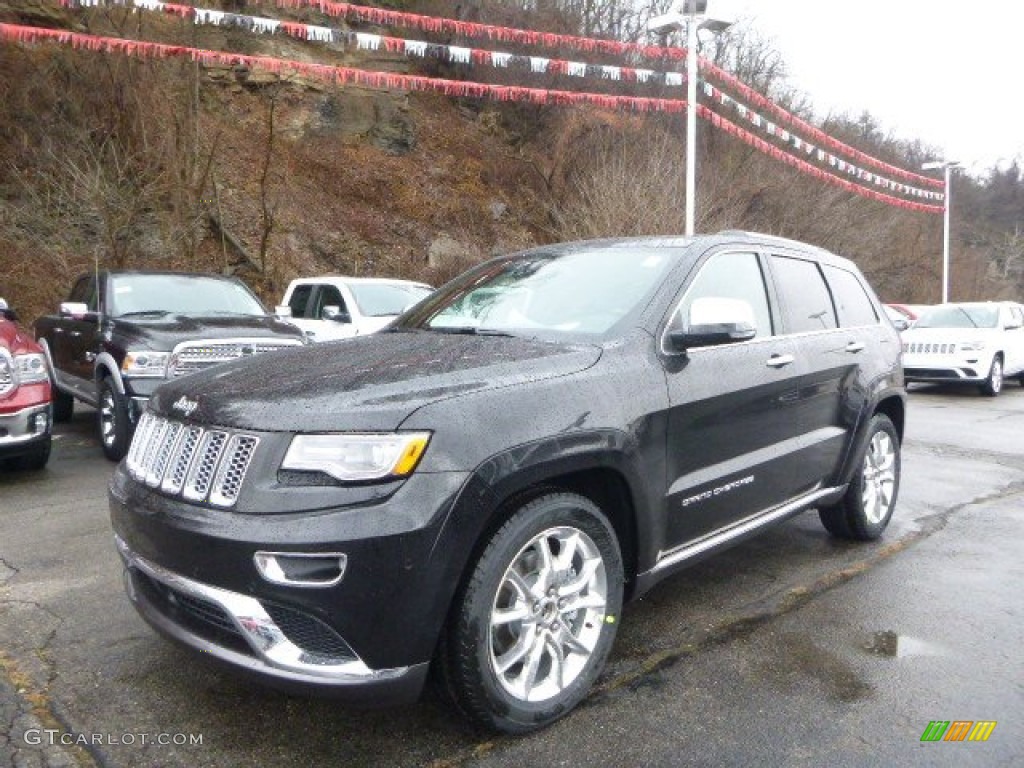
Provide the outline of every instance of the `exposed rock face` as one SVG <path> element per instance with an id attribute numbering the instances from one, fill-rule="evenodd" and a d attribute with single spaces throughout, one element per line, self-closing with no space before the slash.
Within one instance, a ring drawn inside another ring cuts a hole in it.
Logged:
<path id="1" fill-rule="evenodd" d="M 40 26 L 57 26 L 64 27 L 70 25 L 70 16 L 55 3 L 46 2 L 46 0 L 19 0 L 18 2 L 0 1 L 0 21 L 15 22 Z"/>
<path id="2" fill-rule="evenodd" d="M 428 264 L 431 268 L 440 269 L 449 269 L 472 263 L 475 251 L 472 247 L 455 239 L 447 234 L 442 234 L 431 242 L 428 251 Z"/>
<path id="3" fill-rule="evenodd" d="M 346 89 L 328 93 L 320 102 L 319 109 L 312 117 L 309 128 L 314 133 L 337 136 L 350 144 L 367 138 L 375 145 L 392 154 L 404 155 L 414 148 L 416 142 L 414 125 L 404 96 L 356 89 Z"/>

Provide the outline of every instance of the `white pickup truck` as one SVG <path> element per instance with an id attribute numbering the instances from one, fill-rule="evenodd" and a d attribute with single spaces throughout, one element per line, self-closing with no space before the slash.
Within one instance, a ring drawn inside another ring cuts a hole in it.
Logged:
<path id="1" fill-rule="evenodd" d="M 277 311 L 301 329 L 310 341 L 321 342 L 369 334 L 380 330 L 404 310 L 431 293 L 434 289 L 427 284 L 398 279 L 337 276 L 323 276 L 312 278 L 299 278 L 291 281 Z"/>

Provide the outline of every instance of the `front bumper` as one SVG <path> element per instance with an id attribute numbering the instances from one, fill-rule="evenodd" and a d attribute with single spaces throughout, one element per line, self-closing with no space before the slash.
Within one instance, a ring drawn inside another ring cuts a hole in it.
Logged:
<path id="1" fill-rule="evenodd" d="M 138 612 L 158 631 L 279 689 L 328 694 L 353 701 L 392 703 L 414 699 L 420 691 L 468 551 L 459 555 L 440 541 L 463 528 L 444 525 L 468 476 L 463 473 L 421 473 L 384 498 L 368 499 L 362 489 L 358 503 L 308 507 L 308 511 L 253 514 L 215 508 L 164 495 L 133 480 L 121 464 L 110 484 L 111 519 L 126 571 L 126 588 Z M 300 558 L 342 553 L 346 564 L 341 577 L 316 584 L 286 583 L 260 570 L 255 554 L 269 552 Z M 285 488 L 265 480 L 274 487 L 264 495 L 314 500 L 332 493 L 345 498 L 351 489 Z"/>
<path id="2" fill-rule="evenodd" d="M 42 403 L 9 413 L 0 414 L 0 458 L 24 454 L 42 445 L 50 438 L 51 420 L 49 403 Z"/>
<path id="3" fill-rule="evenodd" d="M 345 690 L 378 702 L 415 700 L 424 683 L 428 664 L 372 670 L 330 628 L 310 617 L 279 609 L 272 609 L 274 616 L 255 598 L 199 582 L 174 573 L 135 554 L 121 538 L 115 535 L 117 549 L 124 562 L 126 591 L 141 616 L 162 634 L 285 690 L 317 691 L 330 694 Z M 303 638 L 305 649 L 292 640 L 286 630 Z"/>
<path id="4" fill-rule="evenodd" d="M 987 379 L 991 363 L 991 359 L 979 353 L 967 355 L 912 355 L 904 354 L 903 365 L 904 375 L 906 382 L 936 382 L 981 384 Z"/>

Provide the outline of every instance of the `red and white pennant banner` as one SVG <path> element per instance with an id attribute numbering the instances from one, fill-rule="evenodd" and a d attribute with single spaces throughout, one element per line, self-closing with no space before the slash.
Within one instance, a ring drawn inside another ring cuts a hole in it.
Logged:
<path id="1" fill-rule="evenodd" d="M 741 127 L 703 105 L 698 105 L 698 115 L 716 127 L 736 137 L 759 151 L 776 159 L 802 172 L 848 191 L 880 202 L 910 210 L 932 213 L 943 213 L 944 207 L 940 205 L 933 205 L 901 199 L 857 184 L 845 178 L 837 176 L 787 152 Z"/>
<path id="2" fill-rule="evenodd" d="M 787 125 L 792 129 L 812 138 L 816 142 L 864 165 L 869 166 L 895 177 L 939 189 L 944 189 L 944 181 L 915 173 L 883 161 L 845 144 L 816 127 L 789 112 L 763 95 L 748 86 L 737 78 L 708 61 L 700 59 L 699 69 L 708 75 L 723 82 L 740 94 L 744 99 L 775 116 L 777 120 Z"/>
<path id="3" fill-rule="evenodd" d="M 769 120 L 706 81 L 702 81 L 702 89 L 705 96 L 724 106 L 732 106 L 738 115 L 754 126 L 759 128 L 767 135 L 792 146 L 793 149 L 802 151 L 805 155 L 863 182 L 917 198 L 942 201 L 945 194 L 916 187 L 887 178 L 858 166 L 804 140 Z"/>
<path id="4" fill-rule="evenodd" d="M 362 50 L 381 50 L 424 58 L 434 58 L 457 64 L 491 66 L 498 69 L 514 68 L 533 74 L 549 74 L 656 85 L 681 86 L 685 84 L 685 75 L 678 72 L 615 66 L 524 55 L 343 30 L 335 27 L 328 27 L 208 9 L 156 0 L 59 0 L 63 6 L 71 8 L 90 8 L 109 6 L 177 15 L 196 24 L 240 28 L 250 32 L 269 35 L 284 34 L 306 41 L 350 45 Z"/>
<path id="5" fill-rule="evenodd" d="M 686 110 L 686 101 L 530 88 L 489 84 L 366 70 L 261 56 L 257 56 L 118 38 L 104 37 L 59 30 L 7 24 L 0 24 L 0 40 L 25 44 L 40 43 L 56 43 L 78 49 L 120 54 L 151 59 L 184 57 L 208 66 L 243 67 L 268 71 L 284 75 L 292 73 L 332 84 L 356 84 L 379 89 L 393 89 L 442 93 L 449 96 L 523 102 L 538 105 L 590 105 L 608 109 L 622 109 L 644 113 L 653 112 L 680 113 Z"/>

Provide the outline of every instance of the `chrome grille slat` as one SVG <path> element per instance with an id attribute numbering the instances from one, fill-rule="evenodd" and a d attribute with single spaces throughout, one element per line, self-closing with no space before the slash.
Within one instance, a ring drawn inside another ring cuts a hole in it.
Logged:
<path id="1" fill-rule="evenodd" d="M 180 423 L 168 422 L 164 430 L 161 434 L 160 443 L 154 454 L 152 466 L 146 477 L 145 483 L 153 488 L 161 484 L 166 470 L 170 456 L 174 450 L 181 435 L 183 427 Z"/>
<path id="2" fill-rule="evenodd" d="M 227 433 L 219 431 L 208 431 L 203 437 L 200 443 L 196 458 L 193 462 L 186 479 L 182 494 L 186 499 L 196 501 L 203 500 L 209 492 L 213 480 L 216 467 L 227 440 Z"/>
<path id="3" fill-rule="evenodd" d="M 147 484 L 151 484 L 149 479 L 152 474 L 156 455 L 163 442 L 169 423 L 164 419 L 158 418 L 150 432 L 141 458 L 139 470 L 140 479 Z"/>
<path id="4" fill-rule="evenodd" d="M 231 437 L 213 483 L 213 488 L 210 493 L 210 502 L 219 506 L 230 506 L 234 504 L 241 489 L 241 485 L 253 455 L 257 442 L 256 437 L 235 434 Z"/>
<path id="5" fill-rule="evenodd" d="M 214 506 L 225 508 L 234 506 L 238 499 L 249 467 L 260 439 L 253 435 L 222 430 L 210 430 L 157 416 L 147 411 L 140 419 L 126 459 L 126 468 L 134 479 L 166 495 L 179 496 L 194 502 L 207 502 Z"/>
<path id="6" fill-rule="evenodd" d="M 195 457 L 196 449 L 203 435 L 203 430 L 197 427 L 186 427 L 183 432 L 178 449 L 170 462 L 169 469 L 161 486 L 162 490 L 171 494 L 177 494 L 181 492 L 191 464 Z"/>

